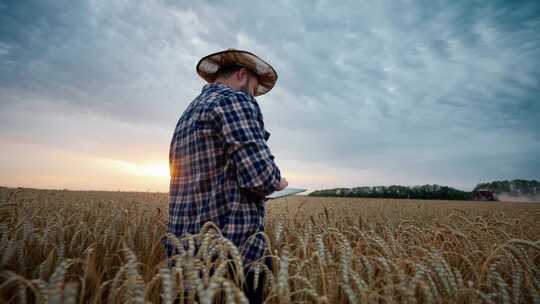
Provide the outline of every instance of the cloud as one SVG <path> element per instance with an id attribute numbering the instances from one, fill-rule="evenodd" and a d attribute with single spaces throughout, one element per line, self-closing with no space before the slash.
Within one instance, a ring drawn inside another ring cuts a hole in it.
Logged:
<path id="1" fill-rule="evenodd" d="M 196 15 L 188 10 L 182 11 L 165 7 L 157 2 L 150 1 L 136 3 L 80 2 L 76 4 L 58 2 L 56 6 L 44 6 L 39 1 L 22 3 L 16 2 L 6 4 L 2 27 L 1 41 L 11 52 L 2 57 L 2 65 L 6 68 L 0 77 L 3 96 L 6 89 L 15 90 L 15 98 L 4 98 L 3 107 L 20 101 L 19 93 L 30 94 L 42 98 L 76 105 L 79 110 L 93 111 L 97 114 L 115 117 L 119 119 L 141 121 L 141 115 L 145 123 L 161 123 L 162 118 L 175 106 L 174 100 L 194 90 L 198 84 L 196 77 L 182 77 L 193 74 L 192 62 L 206 45 L 197 36 L 197 32 L 205 32 L 204 25 L 198 26 Z M 188 104 L 189 100 L 181 100 L 180 105 Z M 25 13 L 34 10 L 36 16 Z"/>
<path id="2" fill-rule="evenodd" d="M 85 1 L 74 3 L 58 0 L 45 4 L 39 1 L 0 2 L 0 64 L 1 136 L 103 156 L 112 153 L 129 161 L 141 161 L 145 154 L 134 157 L 125 152 L 133 149 L 167 157 L 167 147 L 175 122 L 187 105 L 199 92 L 203 83 L 194 72 L 196 61 L 206 54 L 231 47 L 249 49 L 273 64 L 279 75 L 277 86 L 270 94 L 258 98 L 268 130 L 272 133 L 271 147 L 285 174 L 294 171 L 297 185 L 324 187 L 321 176 L 331 168 L 342 173 L 328 179 L 328 187 L 345 184 L 436 183 L 472 188 L 477 181 L 513 178 L 540 178 L 536 159 L 540 152 L 540 38 L 540 4 L 534 1 L 491 2 L 479 3 L 444 1 L 351 1 L 337 5 L 333 2 L 317 1 L 298 3 L 287 1 L 247 3 L 239 1 L 199 1 L 188 4 L 182 1 L 135 1 L 131 2 Z M 95 145 L 90 149 L 82 139 L 87 139 Z"/>

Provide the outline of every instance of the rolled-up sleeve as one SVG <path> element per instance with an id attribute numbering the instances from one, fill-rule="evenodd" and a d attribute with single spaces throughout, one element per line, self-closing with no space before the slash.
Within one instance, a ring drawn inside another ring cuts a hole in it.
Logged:
<path id="1" fill-rule="evenodd" d="M 239 92 L 224 97 L 216 101 L 212 110 L 212 119 L 219 134 L 222 138 L 225 144 L 227 151 L 228 159 L 236 168 L 238 184 L 240 188 L 244 188 L 261 196 L 265 196 L 270 194 L 276 190 L 279 185 L 281 177 L 280 171 L 274 161 L 274 157 L 271 152 L 265 140 L 269 134 L 264 128 L 264 124 L 261 111 L 256 101 L 250 99 L 251 97 Z"/>

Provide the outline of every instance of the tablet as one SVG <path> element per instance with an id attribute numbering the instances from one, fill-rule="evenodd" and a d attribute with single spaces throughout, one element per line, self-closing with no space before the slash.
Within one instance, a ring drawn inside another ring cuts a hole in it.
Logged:
<path id="1" fill-rule="evenodd" d="M 274 199 L 292 195 L 304 192 L 306 191 L 306 189 L 294 188 L 286 188 L 280 191 L 276 191 L 265 197 L 268 199 Z"/>

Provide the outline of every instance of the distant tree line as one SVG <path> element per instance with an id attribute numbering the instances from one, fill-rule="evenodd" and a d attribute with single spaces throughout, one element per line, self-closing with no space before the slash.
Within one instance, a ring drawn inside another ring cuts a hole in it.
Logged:
<path id="1" fill-rule="evenodd" d="M 422 199 L 433 199 L 456 200 L 467 200 L 471 198 L 471 192 L 462 191 L 454 188 L 433 184 L 435 185 L 407 186 L 394 185 L 388 186 L 377 186 L 371 187 L 367 186 L 351 188 L 339 188 L 315 191 L 309 194 L 311 196 L 346 197 L 386 198 L 399 198 Z"/>
<path id="2" fill-rule="evenodd" d="M 506 193 L 510 195 L 522 196 L 527 195 L 533 196 L 540 194 L 540 181 L 514 180 L 511 181 L 496 181 L 478 184 L 472 192 L 464 191 L 450 187 L 435 184 L 431 185 L 407 186 L 394 185 L 388 186 L 376 186 L 372 187 L 366 186 L 350 188 L 335 188 L 315 191 L 309 194 L 311 196 L 336 197 L 354 197 L 377 198 L 399 198 L 422 199 L 459 200 L 471 200 L 475 190 L 486 189 L 491 191 L 496 194 Z"/>

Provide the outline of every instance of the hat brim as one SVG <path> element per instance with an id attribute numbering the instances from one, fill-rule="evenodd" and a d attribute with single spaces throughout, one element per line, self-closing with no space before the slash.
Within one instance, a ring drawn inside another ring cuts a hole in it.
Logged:
<path id="1" fill-rule="evenodd" d="M 215 82 L 216 74 L 221 67 L 233 65 L 237 65 L 245 67 L 257 74 L 259 79 L 259 83 L 255 91 L 254 96 L 260 96 L 270 91 L 274 86 L 278 77 L 276 72 L 272 66 L 257 56 L 247 51 L 239 50 L 225 50 L 208 55 L 202 58 L 197 64 L 196 69 L 199 76 L 209 83 Z"/>

